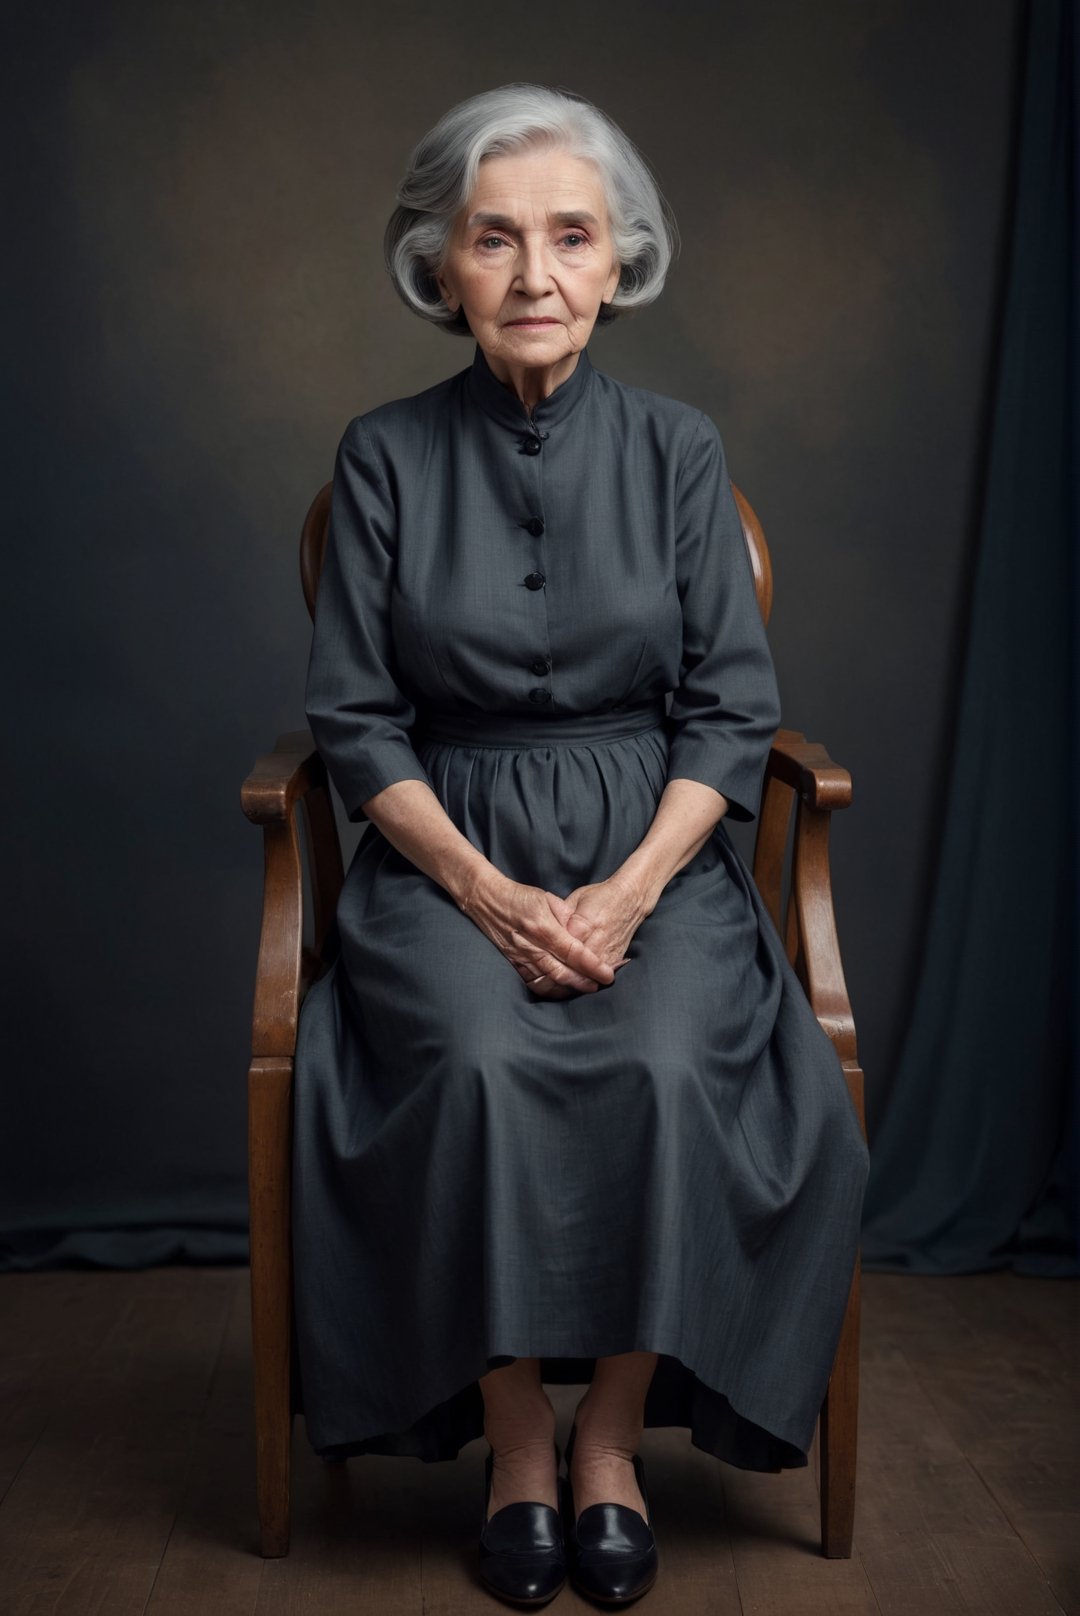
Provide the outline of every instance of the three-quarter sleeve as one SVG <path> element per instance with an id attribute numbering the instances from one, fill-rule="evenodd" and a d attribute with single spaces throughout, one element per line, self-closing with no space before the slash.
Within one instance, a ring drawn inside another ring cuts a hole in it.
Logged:
<path id="1" fill-rule="evenodd" d="M 352 823 L 368 819 L 362 804 L 389 785 L 409 778 L 432 784 L 412 745 L 409 732 L 417 714 L 397 672 L 390 622 L 390 604 L 397 530 L 395 506 L 361 417 L 356 417 L 345 430 L 336 455 L 328 534 L 317 598 L 305 696 L 306 714 L 315 742 Z"/>
<path id="2" fill-rule="evenodd" d="M 764 768 L 781 716 L 775 671 L 756 595 L 752 567 L 719 433 L 711 418 L 702 414 L 679 475 L 676 493 L 676 552 L 677 586 L 683 614 L 683 646 L 678 688 L 673 693 L 669 717 L 668 779 L 689 778 L 712 786 L 729 800 L 729 818 L 746 822 L 756 817 Z"/>

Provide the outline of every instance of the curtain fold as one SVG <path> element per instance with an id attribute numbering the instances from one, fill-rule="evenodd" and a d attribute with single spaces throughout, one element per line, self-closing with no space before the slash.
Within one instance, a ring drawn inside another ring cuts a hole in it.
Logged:
<path id="1" fill-rule="evenodd" d="M 1077 995 L 1080 900 L 1077 631 L 1078 609 L 1077 460 L 1077 91 L 1080 74 L 1075 0 L 1038 0 L 1028 5 L 1015 203 L 991 436 L 963 675 L 934 896 L 928 914 L 921 973 L 888 1107 L 871 1140 L 871 1170 L 864 1207 L 862 1261 L 867 1270 L 952 1274 L 1004 1267 L 1031 1274 L 1077 1274 Z"/>
<path id="2" fill-rule="evenodd" d="M 140 1269 L 174 1263 L 205 1265 L 223 1264 L 244 1265 L 250 1257 L 245 1206 L 232 1216 L 219 1216 L 215 1222 L 213 1210 L 209 1210 L 206 1224 L 139 1223 L 122 1226 L 7 1231 L 0 1235 L 0 1272 L 36 1272 L 75 1268 Z"/>

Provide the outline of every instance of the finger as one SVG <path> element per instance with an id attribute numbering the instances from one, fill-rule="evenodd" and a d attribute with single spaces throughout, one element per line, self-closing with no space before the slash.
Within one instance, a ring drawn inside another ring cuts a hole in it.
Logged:
<path id="1" fill-rule="evenodd" d="M 547 895 L 550 907 L 561 925 L 568 930 L 573 928 L 573 934 L 582 937 L 586 937 L 595 930 L 598 923 L 595 919 L 591 919 L 577 909 L 573 893 L 564 899 L 548 891 Z"/>
<path id="2" fill-rule="evenodd" d="M 611 968 L 596 950 L 564 928 L 556 928 L 554 933 L 544 926 L 539 937 L 534 940 L 548 951 L 536 956 L 536 967 L 530 974 L 534 975 L 543 970 L 555 979 L 590 988 L 596 984 L 605 985 L 614 978 L 607 975 Z M 513 940 L 525 944 L 525 935 L 515 933 Z"/>
<path id="3" fill-rule="evenodd" d="M 540 997 L 563 999 L 572 995 L 574 988 L 555 982 L 548 973 L 531 977 L 528 973 L 534 968 L 530 966 L 519 966 L 518 969 L 528 987 Z M 613 972 L 617 972 L 621 967 L 630 962 L 631 957 L 627 956 L 612 965 Z M 593 985 L 582 991 L 598 991 L 598 989 Z"/>
<path id="4" fill-rule="evenodd" d="M 512 962 L 525 983 L 531 987 L 550 980 L 548 966 L 553 963 L 549 956 L 539 956 L 532 959 Z"/>
<path id="5" fill-rule="evenodd" d="M 571 899 L 562 897 L 545 889 L 545 894 L 550 907 L 561 924 L 565 924 L 570 915 L 575 912 L 575 906 Z"/>
<path id="6" fill-rule="evenodd" d="M 596 922 L 579 913 L 570 903 L 551 894 L 548 894 L 550 908 L 559 928 L 580 939 L 586 938 L 596 928 Z"/>
<path id="7" fill-rule="evenodd" d="M 557 957 L 546 973 L 552 982 L 564 987 L 574 987 L 583 994 L 596 994 L 598 987 L 606 986 L 606 981 L 601 981 L 597 977 L 578 970 Z"/>
<path id="8" fill-rule="evenodd" d="M 598 922 L 591 920 L 582 913 L 576 911 L 569 916 L 565 922 L 566 929 L 580 940 L 586 941 L 597 928 Z"/>
<path id="9" fill-rule="evenodd" d="M 568 984 L 562 984 L 554 981 L 548 974 L 539 980 L 529 984 L 530 991 L 543 999 L 563 999 L 572 996 L 579 996 L 583 992 L 590 991 L 586 988 L 578 989 Z"/>
<path id="10" fill-rule="evenodd" d="M 543 998 L 564 998 L 570 996 L 572 989 L 553 982 L 548 973 L 531 978 L 526 977 L 526 986 L 534 993 Z"/>
<path id="11" fill-rule="evenodd" d="M 596 980 L 583 972 L 567 964 L 555 954 L 550 952 L 541 956 L 537 961 L 531 976 L 543 972 L 545 977 L 553 983 L 587 992 L 596 991 L 598 984 Z"/>
<path id="12" fill-rule="evenodd" d="M 607 974 L 612 969 L 599 953 L 583 940 L 568 933 L 571 942 L 565 951 L 560 950 L 558 955 L 569 969 L 606 983 L 611 979 Z"/>

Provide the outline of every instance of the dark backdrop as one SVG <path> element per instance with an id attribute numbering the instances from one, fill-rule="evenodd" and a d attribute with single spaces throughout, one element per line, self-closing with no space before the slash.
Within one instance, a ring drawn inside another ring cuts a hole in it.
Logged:
<path id="1" fill-rule="evenodd" d="M 350 416 L 465 367 L 473 345 L 428 328 L 397 303 L 381 264 L 381 232 L 410 146 L 453 101 L 513 78 L 563 85 L 591 97 L 625 127 L 652 165 L 680 220 L 684 248 L 657 306 L 594 336 L 589 351 L 599 368 L 707 409 L 722 431 L 734 477 L 759 511 L 774 557 L 777 595 L 770 630 L 787 725 L 805 730 L 854 774 L 855 806 L 835 821 L 834 870 L 841 938 L 867 1078 L 871 1137 L 887 1101 L 918 968 L 934 865 L 972 567 L 1007 225 L 1020 14 L 1015 0 L 736 0 L 715 4 L 550 4 L 531 13 L 473 0 L 465 8 L 231 0 L 212 5 L 102 0 L 6 7 L 17 234 L 5 257 L 16 381 L 7 413 L 9 550 L 27 569 L 8 634 L 15 691 L 12 951 L 5 967 L 12 1026 L 0 1215 L 19 1263 L 233 1256 L 243 1252 L 245 1075 L 261 887 L 261 838 L 239 812 L 240 780 L 279 730 L 300 727 L 309 627 L 297 579 L 298 526 Z"/>

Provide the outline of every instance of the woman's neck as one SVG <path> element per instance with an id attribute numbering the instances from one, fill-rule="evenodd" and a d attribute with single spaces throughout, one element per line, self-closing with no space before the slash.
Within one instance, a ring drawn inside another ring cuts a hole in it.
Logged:
<path id="1" fill-rule="evenodd" d="M 485 354 L 489 367 L 498 380 L 519 399 L 527 413 L 531 416 L 533 407 L 547 397 L 573 373 L 580 358 L 580 352 L 573 353 L 550 365 L 531 366 L 516 364 Z"/>

